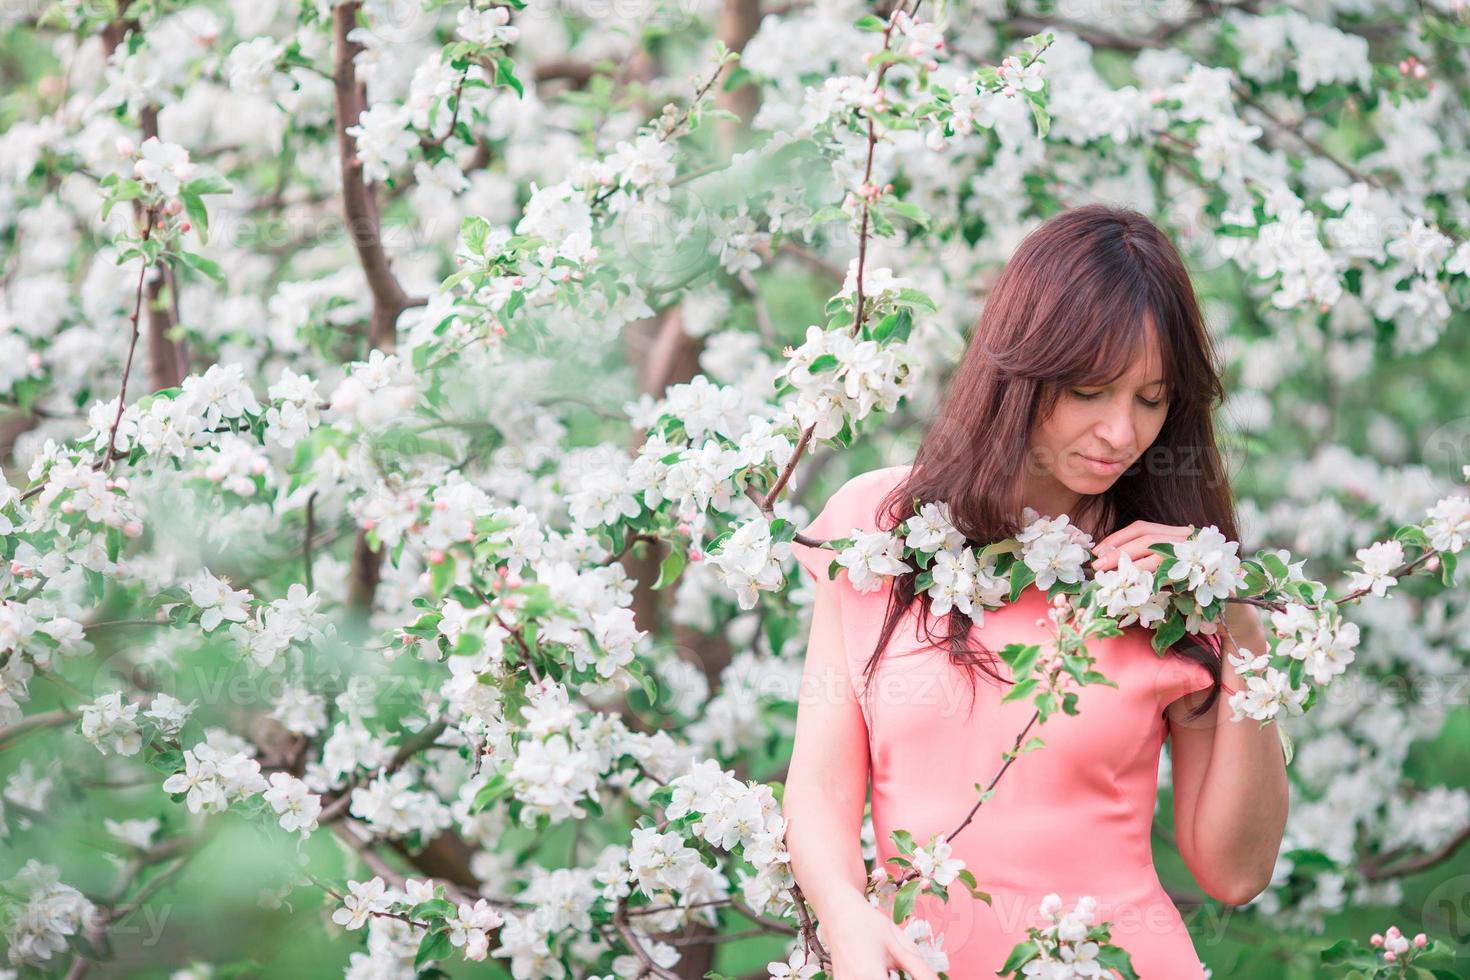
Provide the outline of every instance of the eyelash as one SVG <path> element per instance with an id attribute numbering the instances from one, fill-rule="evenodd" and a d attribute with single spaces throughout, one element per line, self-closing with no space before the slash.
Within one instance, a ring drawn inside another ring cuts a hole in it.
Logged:
<path id="1" fill-rule="evenodd" d="M 1085 393 L 1072 389 L 1071 392 L 1074 396 L 1084 400 L 1088 400 L 1096 397 L 1101 392 Z M 1163 403 L 1162 399 L 1154 401 L 1140 398 L 1139 400 L 1145 405 L 1151 409 L 1160 407 Z"/>

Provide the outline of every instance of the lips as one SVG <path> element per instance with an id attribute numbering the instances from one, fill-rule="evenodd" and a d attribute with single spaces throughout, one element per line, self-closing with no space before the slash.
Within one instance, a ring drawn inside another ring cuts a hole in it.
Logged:
<path id="1" fill-rule="evenodd" d="M 1111 476 L 1121 473 L 1127 464 L 1127 459 L 1113 460 L 1094 457 L 1079 453 L 1080 458 L 1084 460 L 1088 468 L 1098 475 Z"/>

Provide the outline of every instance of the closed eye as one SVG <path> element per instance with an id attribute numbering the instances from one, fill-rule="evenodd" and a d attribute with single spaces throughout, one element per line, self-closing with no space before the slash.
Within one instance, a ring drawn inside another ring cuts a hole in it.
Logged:
<path id="1" fill-rule="evenodd" d="M 1070 389 L 1070 393 L 1075 397 L 1082 400 L 1090 400 L 1099 396 L 1103 392 L 1085 392 L 1074 389 Z M 1151 400 L 1140 397 L 1139 401 L 1143 404 L 1151 409 L 1156 409 L 1163 405 L 1163 399 Z"/>

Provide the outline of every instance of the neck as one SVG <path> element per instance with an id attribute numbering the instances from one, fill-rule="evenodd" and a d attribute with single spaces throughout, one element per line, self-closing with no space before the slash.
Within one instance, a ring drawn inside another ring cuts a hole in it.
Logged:
<path id="1" fill-rule="evenodd" d="M 1048 476 L 1043 476 L 1023 489 L 1022 499 L 1025 505 L 1030 507 L 1043 517 L 1054 518 L 1064 514 L 1068 516 L 1071 524 L 1095 535 L 1093 522 L 1100 499 L 1094 495 L 1084 495 L 1071 490 Z"/>

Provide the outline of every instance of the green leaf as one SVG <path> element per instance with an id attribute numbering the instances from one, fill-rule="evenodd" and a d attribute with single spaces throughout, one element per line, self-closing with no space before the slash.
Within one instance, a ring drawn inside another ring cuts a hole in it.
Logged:
<path id="1" fill-rule="evenodd" d="M 1023 562 L 1017 562 L 1011 569 L 1011 587 L 1009 599 L 1012 603 L 1017 600 L 1024 589 L 1035 581 L 1035 573 Z"/>
<path id="2" fill-rule="evenodd" d="M 206 207 L 200 195 L 181 191 L 180 197 L 193 228 L 202 243 L 207 243 L 208 216 Z"/>
<path id="3" fill-rule="evenodd" d="M 1133 967 L 1130 955 L 1125 949 L 1115 946 L 1103 946 L 1097 956 L 1098 962 L 1102 965 L 1116 970 L 1126 980 L 1138 980 L 1138 976 Z"/>
<path id="4" fill-rule="evenodd" d="M 442 596 L 454 579 L 455 573 L 455 561 L 453 553 L 446 552 L 442 561 L 429 564 L 431 591 L 435 597 Z"/>
<path id="5" fill-rule="evenodd" d="M 219 265 L 213 261 L 197 254 L 186 252 L 179 252 L 180 259 L 188 266 L 219 283 L 225 283 L 225 277 Z"/>
<path id="6" fill-rule="evenodd" d="M 175 749 L 167 749 L 158 753 L 149 760 L 149 764 L 157 771 L 171 775 L 184 768 L 184 757 L 181 750 Z"/>
<path id="7" fill-rule="evenodd" d="M 921 882 L 917 878 L 908 882 L 900 888 L 895 900 L 893 910 L 893 920 L 896 924 L 900 924 L 909 917 L 912 912 Z"/>
<path id="8" fill-rule="evenodd" d="M 881 32 L 886 29 L 886 22 L 874 15 L 869 14 L 861 17 L 853 24 L 860 31 Z"/>
<path id="9" fill-rule="evenodd" d="M 524 87 L 515 75 L 513 60 L 503 55 L 498 55 L 495 60 L 496 64 L 496 82 L 502 84 L 515 90 L 519 99 L 524 97 Z"/>
<path id="10" fill-rule="evenodd" d="M 180 189 L 180 193 L 198 196 L 213 194 L 231 194 L 233 190 L 232 185 L 222 176 L 218 174 L 206 174 L 183 183 Z"/>
<path id="11" fill-rule="evenodd" d="M 421 968 L 430 961 L 443 959 L 448 956 L 452 948 L 447 929 L 438 929 L 426 933 L 421 941 L 415 958 L 414 965 L 416 970 Z"/>
<path id="12" fill-rule="evenodd" d="M 1019 975 L 1022 968 L 1042 953 L 1037 941 L 1027 940 L 1015 945 L 1001 968 L 997 973 L 1002 976 Z"/>
<path id="13" fill-rule="evenodd" d="M 658 577 L 653 586 L 653 590 L 660 590 L 669 586 L 679 577 L 686 563 L 686 554 L 682 548 L 676 546 L 671 548 L 670 553 L 662 560 Z"/>
<path id="14" fill-rule="evenodd" d="M 1003 659 L 1011 666 L 1014 678 L 1026 678 L 1030 673 L 1038 657 L 1041 648 L 1039 644 L 1022 645 L 1018 644 L 1010 644 L 1002 652 Z"/>
<path id="15" fill-rule="evenodd" d="M 1038 138 L 1045 138 L 1049 132 L 1050 118 L 1044 103 L 1037 93 L 1031 93 L 1028 99 L 1036 125 Z"/>
<path id="16" fill-rule="evenodd" d="M 1036 687 L 1038 682 L 1036 678 L 1032 677 L 1021 681 L 1012 686 L 1010 690 L 1001 698 L 1002 702 L 1007 702 L 1015 700 L 1019 700 L 1029 695 Z"/>
<path id="17" fill-rule="evenodd" d="M 456 908 L 454 904 L 442 898 L 434 898 L 418 904 L 412 910 L 413 917 L 419 919 L 442 918 L 455 914 Z"/>
<path id="18" fill-rule="evenodd" d="M 914 222 L 927 230 L 932 220 L 929 214 L 917 205 L 910 202 L 896 201 L 888 205 L 888 209 Z"/>
<path id="19" fill-rule="evenodd" d="M 471 804 L 470 810 L 471 814 L 477 814 L 489 807 L 494 801 L 510 792 L 511 787 L 504 773 L 497 773 L 479 790 Z"/>
<path id="20" fill-rule="evenodd" d="M 1155 652 L 1163 653 L 1185 636 L 1186 626 L 1184 618 L 1175 613 L 1171 614 L 1154 632 L 1151 642 Z"/>
<path id="21" fill-rule="evenodd" d="M 484 244 L 490 231 L 490 226 L 488 221 L 482 217 L 472 215 L 464 218 L 461 223 L 460 234 L 461 238 L 468 250 L 477 255 L 483 254 Z"/>

